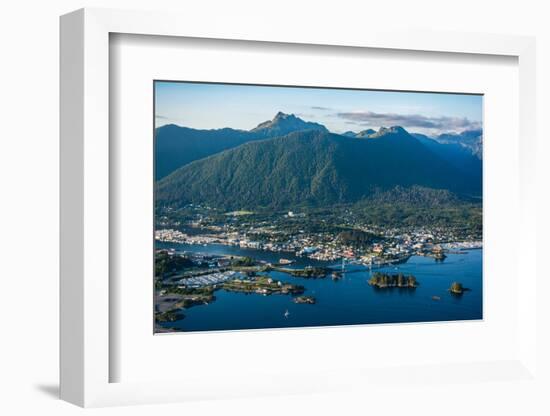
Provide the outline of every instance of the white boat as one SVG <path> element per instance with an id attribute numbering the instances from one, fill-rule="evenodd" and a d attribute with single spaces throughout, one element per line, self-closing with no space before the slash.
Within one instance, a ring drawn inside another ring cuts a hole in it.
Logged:
<path id="1" fill-rule="evenodd" d="M 289 309 L 287 309 L 284 314 L 284 317 L 287 318 L 288 318 L 288 317 L 290 314 L 288 310 Z"/>

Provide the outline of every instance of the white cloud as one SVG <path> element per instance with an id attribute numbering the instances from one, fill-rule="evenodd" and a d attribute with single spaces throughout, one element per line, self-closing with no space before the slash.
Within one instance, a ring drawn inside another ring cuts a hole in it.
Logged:
<path id="1" fill-rule="evenodd" d="M 350 112 L 342 112 L 334 114 L 347 122 L 351 122 L 363 126 L 368 126 L 377 127 L 384 126 L 388 127 L 397 125 L 412 131 L 419 131 L 436 133 L 449 132 L 460 132 L 460 131 L 477 129 L 481 128 L 481 123 L 477 121 L 472 121 L 465 117 L 464 118 L 443 116 L 433 117 L 414 114 L 380 113 L 369 111 L 354 111 Z"/>

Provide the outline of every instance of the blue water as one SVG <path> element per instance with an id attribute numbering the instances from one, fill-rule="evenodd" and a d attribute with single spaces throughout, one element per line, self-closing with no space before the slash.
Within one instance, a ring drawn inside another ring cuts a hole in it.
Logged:
<path id="1" fill-rule="evenodd" d="M 348 266 L 348 270 L 361 270 L 357 272 L 346 273 L 340 281 L 334 281 L 329 277 L 322 279 L 306 279 L 293 277 L 279 272 L 270 272 L 271 276 L 275 279 L 301 285 L 306 288 L 305 295 L 314 296 L 318 302 L 314 305 L 295 304 L 289 295 L 267 295 L 232 293 L 221 290 L 216 292 L 216 300 L 208 305 L 193 307 L 185 311 L 185 319 L 165 325 L 183 331 L 227 330 L 364 324 L 442 321 L 482 319 L 482 250 L 471 250 L 463 254 L 451 254 L 442 262 L 435 262 L 434 258 L 413 256 L 406 263 L 395 266 L 379 268 L 372 270 L 393 273 L 413 274 L 421 285 L 414 290 L 396 288 L 381 290 L 369 286 L 367 282 L 372 273 L 363 266 Z M 202 246 L 179 244 L 157 243 L 157 247 L 172 247 L 182 251 L 216 254 L 246 255 L 261 260 L 276 262 L 281 258 L 297 260 L 293 267 L 303 267 L 307 265 L 332 265 L 285 253 L 277 253 L 219 245 Z M 458 297 L 449 293 L 448 289 L 453 281 L 458 281 L 471 290 Z M 433 300 L 432 296 L 440 296 L 440 301 Z M 287 318 L 283 315 L 287 309 L 290 314 Z"/>

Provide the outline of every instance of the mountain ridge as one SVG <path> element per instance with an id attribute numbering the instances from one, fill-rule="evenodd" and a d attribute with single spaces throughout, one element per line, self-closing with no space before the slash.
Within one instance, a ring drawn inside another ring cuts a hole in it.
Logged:
<path id="1" fill-rule="evenodd" d="M 461 146 L 470 151 L 470 152 L 481 160 L 482 158 L 483 130 L 480 127 L 480 129 L 472 129 L 463 131 L 459 133 L 445 133 L 435 136 L 434 140 L 441 144 L 453 144 Z"/>
<path id="2" fill-rule="evenodd" d="M 195 129 L 174 124 L 167 124 L 155 129 L 154 145 L 155 149 L 155 179 L 158 180 L 166 176 L 178 168 L 191 162 L 242 144 L 246 142 L 285 135 L 293 131 L 306 130 L 317 130 L 328 131 L 325 126 L 311 122 L 307 122 L 292 114 L 286 114 L 282 112 L 278 112 L 273 119 L 262 123 L 250 130 L 244 130 L 228 128 L 212 129 Z"/>
<path id="3" fill-rule="evenodd" d="M 387 190 L 397 186 L 407 187 L 418 186 L 437 189 L 447 189 L 458 194 L 481 194 L 481 177 L 461 171 L 429 149 L 401 127 L 379 129 L 376 140 L 357 140 L 320 130 L 309 130 L 294 132 L 285 136 L 248 142 L 236 147 L 191 163 L 178 169 L 157 184 L 157 203 L 166 206 L 180 206 L 190 203 L 204 203 L 222 208 L 233 209 L 265 207 L 276 209 L 299 206 L 320 206 L 342 203 L 353 203 L 367 197 L 377 190 Z"/>
<path id="4" fill-rule="evenodd" d="M 279 111 L 272 120 L 268 120 L 261 123 L 249 132 L 260 134 L 266 137 L 284 136 L 285 135 L 295 131 L 308 130 L 314 130 L 329 131 L 326 127 L 318 123 L 305 121 L 293 114 L 287 114 Z"/>
<path id="5" fill-rule="evenodd" d="M 286 114 L 279 111 L 272 119 L 260 123 L 255 127 L 249 130 L 226 128 L 203 130 L 169 124 L 159 127 L 155 131 L 154 145 L 155 149 L 155 179 L 160 180 L 179 168 L 192 162 L 226 150 L 237 147 L 248 142 L 277 137 L 281 137 L 296 131 L 315 130 L 330 133 L 326 127 L 318 123 L 305 121 L 293 114 Z M 472 153 L 481 161 L 481 147 L 482 130 L 473 130 L 461 133 L 448 133 L 432 138 L 414 132 L 412 136 L 416 138 L 435 151 L 441 153 L 448 152 L 447 159 L 451 158 L 451 153 L 457 157 L 455 165 L 462 163 L 464 159 L 468 159 L 460 149 L 465 149 Z M 400 125 L 391 127 L 381 127 L 378 131 L 367 129 L 357 133 L 350 131 L 341 134 L 342 137 L 361 139 L 377 139 L 384 136 L 387 132 L 397 130 L 407 132 Z M 426 140 L 449 146 L 436 148 L 433 143 Z M 477 164 L 469 162 L 463 166 L 469 167 Z M 465 138 L 465 143 L 461 142 L 462 134 Z"/>

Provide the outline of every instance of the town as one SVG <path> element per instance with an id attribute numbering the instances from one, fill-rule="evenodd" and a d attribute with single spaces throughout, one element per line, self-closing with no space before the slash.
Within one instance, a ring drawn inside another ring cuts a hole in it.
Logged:
<path id="1" fill-rule="evenodd" d="M 294 304 L 313 305 L 317 303 L 316 296 L 304 295 L 305 287 L 272 277 L 272 272 L 298 279 L 323 279 L 330 277 L 337 282 L 345 274 L 399 265 L 413 256 L 430 257 L 435 262 L 444 262 L 448 254 L 466 254 L 470 250 L 482 248 L 481 236 L 461 226 L 425 226 L 421 225 L 384 227 L 358 220 L 350 211 L 308 212 L 255 213 L 248 211 L 222 213 L 204 206 L 194 206 L 183 212 L 169 212 L 158 219 L 154 236 L 157 243 L 155 254 L 155 314 L 157 324 L 173 322 L 185 318 L 183 311 L 193 306 L 206 305 L 216 300 L 215 291 L 222 291 L 261 295 L 290 295 Z M 388 275 L 373 272 L 368 284 L 377 290 L 392 288 L 415 289 L 418 285 L 414 276 Z M 198 247 L 191 249 L 180 248 L 180 244 L 190 246 L 205 246 L 217 245 L 235 247 L 234 253 L 210 254 Z M 268 261 L 262 259 L 258 251 L 278 253 Z M 306 266 L 293 265 L 300 258 L 307 259 Z"/>
<path id="2" fill-rule="evenodd" d="M 199 220 L 190 221 L 186 224 L 179 221 L 171 222 L 164 216 L 162 227 L 155 230 L 155 240 L 163 242 L 199 245 L 219 244 L 274 252 L 289 253 L 315 260 L 331 262 L 342 260 L 368 265 L 378 266 L 406 261 L 411 255 L 429 256 L 439 260 L 444 260 L 446 251 L 456 251 L 482 248 L 481 235 L 467 234 L 455 227 L 393 227 L 387 229 L 370 224 L 344 223 L 337 227 L 328 227 L 324 230 L 318 230 L 318 224 L 305 221 L 305 214 L 300 214 L 290 211 L 269 220 L 261 216 L 257 222 L 252 218 L 242 219 L 252 213 L 230 213 L 229 218 L 222 218 L 223 222 L 212 221 L 207 215 L 201 214 Z M 288 226 L 292 223 L 299 224 L 299 230 Z"/>

